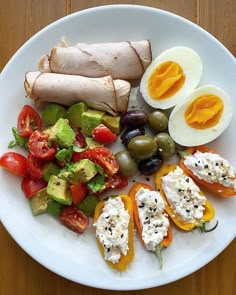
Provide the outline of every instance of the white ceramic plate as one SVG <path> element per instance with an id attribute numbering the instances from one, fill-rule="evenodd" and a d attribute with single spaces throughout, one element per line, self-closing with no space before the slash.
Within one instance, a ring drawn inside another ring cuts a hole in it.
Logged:
<path id="1" fill-rule="evenodd" d="M 216 208 L 216 217 L 219 221 L 219 227 L 214 231 L 207 234 L 201 234 L 197 231 L 186 233 L 174 230 L 173 244 L 163 252 L 164 265 L 163 270 L 159 270 L 158 262 L 153 254 L 144 250 L 137 238 L 135 240 L 135 257 L 127 272 L 119 273 L 109 268 L 101 257 L 96 245 L 92 227 L 80 236 L 68 230 L 47 214 L 36 217 L 32 216 L 28 203 L 21 192 L 19 179 L 1 169 L 0 212 L 1 221 L 15 241 L 31 256 L 40 263 L 52 271 L 64 277 L 79 283 L 104 289 L 123 290 L 141 289 L 163 285 L 181 278 L 199 269 L 217 256 L 235 238 L 236 228 L 236 198 L 221 199 L 208 196 Z M 24 104 L 30 102 L 25 96 L 23 85 L 25 71 L 36 70 L 39 57 L 44 54 L 50 52 L 50 48 L 59 43 L 62 36 L 66 37 L 67 41 L 72 44 L 76 42 L 110 42 L 115 41 L 148 39 L 152 42 L 153 58 L 167 48 L 178 45 L 189 46 L 198 52 L 202 59 L 204 67 L 204 71 L 201 85 L 208 84 L 215 84 L 222 88 L 232 97 L 235 110 L 236 106 L 236 65 L 234 57 L 230 54 L 224 46 L 208 33 L 194 24 L 173 14 L 163 11 L 146 7 L 125 5 L 94 8 L 76 13 L 62 19 L 50 25 L 31 38 L 14 56 L 7 65 L 1 75 L 0 80 L 1 99 L 0 118 L 1 133 L 0 154 L 6 151 L 8 143 L 12 138 L 11 127 L 15 126 L 18 114 Z M 236 120 L 235 114 L 229 127 L 220 138 L 210 144 L 236 167 L 235 147 L 236 143 L 235 130 Z M 136 96 L 136 89 L 132 94 L 132 101 Z"/>

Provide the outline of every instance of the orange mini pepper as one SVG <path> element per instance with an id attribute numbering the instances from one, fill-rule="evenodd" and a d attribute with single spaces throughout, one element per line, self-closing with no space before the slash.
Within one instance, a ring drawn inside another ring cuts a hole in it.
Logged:
<path id="1" fill-rule="evenodd" d="M 228 197 L 236 195 L 236 194 L 233 188 L 226 187 L 216 182 L 212 183 L 207 182 L 203 179 L 199 179 L 192 171 L 185 166 L 184 162 L 184 158 L 189 155 L 193 155 L 197 150 L 203 153 L 213 153 L 217 154 L 216 152 L 209 148 L 205 146 L 198 146 L 196 147 L 190 147 L 185 150 L 181 151 L 179 151 L 180 156 L 182 157 L 180 160 L 180 165 L 182 169 L 200 184 L 203 185 L 212 191 L 223 197 Z"/>
<path id="2" fill-rule="evenodd" d="M 111 261 L 105 260 L 106 263 L 112 268 L 119 271 L 125 271 L 133 259 L 134 255 L 134 244 L 133 231 L 134 227 L 133 214 L 133 209 L 132 202 L 128 196 L 126 195 L 119 195 L 119 196 L 123 202 L 126 210 L 127 210 L 130 217 L 128 228 L 129 235 L 128 236 L 128 251 L 126 255 L 121 255 L 121 257 L 118 263 L 112 263 Z M 94 214 L 94 222 L 96 222 L 102 213 L 103 208 L 105 204 L 105 200 L 101 200 L 96 206 Z M 96 238 L 97 244 L 100 252 L 103 257 L 105 256 L 104 253 L 104 249 L 98 238 Z"/>
<path id="3" fill-rule="evenodd" d="M 168 203 L 168 201 L 162 188 L 162 177 L 167 175 L 172 171 L 173 171 L 177 168 L 177 164 L 163 164 L 161 168 L 156 172 L 155 177 L 155 181 L 156 187 L 160 192 L 161 195 L 166 202 L 166 206 L 165 209 L 174 223 L 181 229 L 186 231 L 190 231 L 194 229 L 194 228 L 198 228 L 201 232 L 208 232 L 213 230 L 217 227 L 218 223 L 218 220 L 213 228 L 207 229 L 205 227 L 205 223 L 208 222 L 213 219 L 215 215 L 215 211 L 212 205 L 209 201 L 210 200 L 206 200 L 205 204 L 205 208 L 203 217 L 196 223 L 186 223 L 179 218 L 179 217 L 174 214 L 173 210 Z M 203 194 L 200 190 L 200 194 L 203 195 Z"/>
<path id="4" fill-rule="evenodd" d="M 153 190 L 153 188 L 147 184 L 139 182 L 136 182 L 131 188 L 128 194 L 132 201 L 133 205 L 134 219 L 135 223 L 138 233 L 143 245 L 145 246 L 144 242 L 142 238 L 142 230 L 139 216 L 138 209 L 135 197 L 137 192 L 142 188 L 150 190 Z M 171 226 L 169 226 L 167 234 L 159 245 L 156 247 L 155 254 L 158 258 L 160 263 L 160 267 L 161 269 L 163 264 L 162 260 L 161 251 L 162 249 L 167 247 L 171 244 L 172 240 L 172 231 Z"/>

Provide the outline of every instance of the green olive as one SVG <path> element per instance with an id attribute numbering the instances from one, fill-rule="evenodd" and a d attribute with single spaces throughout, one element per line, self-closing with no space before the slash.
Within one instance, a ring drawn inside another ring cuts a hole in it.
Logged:
<path id="1" fill-rule="evenodd" d="M 167 129 L 168 125 L 168 119 L 165 113 L 159 110 L 157 110 L 153 112 L 149 115 L 148 121 L 149 125 L 156 131 L 161 132 Z"/>
<path id="2" fill-rule="evenodd" d="M 154 138 L 147 135 L 139 135 L 141 136 L 137 136 L 131 139 L 128 145 L 128 149 L 132 157 L 139 160 L 143 160 L 147 159 L 151 157 L 156 153 L 157 149 L 157 143 Z"/>
<path id="3" fill-rule="evenodd" d="M 135 175 L 138 169 L 137 164 L 134 159 L 133 159 L 128 151 L 121 151 L 117 153 L 116 153 L 115 157 L 119 164 L 119 170 L 124 176 L 131 177 Z"/>
<path id="4" fill-rule="evenodd" d="M 158 134 L 155 137 L 156 143 L 157 141 L 158 149 L 158 153 L 164 158 L 168 158 L 175 154 L 175 144 L 173 140 L 168 133 L 163 133 L 163 132 Z"/>

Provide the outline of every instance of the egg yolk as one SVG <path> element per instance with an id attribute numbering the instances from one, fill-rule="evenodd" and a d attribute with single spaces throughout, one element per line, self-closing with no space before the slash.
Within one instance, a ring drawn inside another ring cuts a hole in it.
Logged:
<path id="1" fill-rule="evenodd" d="M 161 64 L 156 68 L 154 70 L 150 76 L 148 80 L 148 90 L 150 97 L 154 98 L 155 99 L 164 99 L 168 98 L 172 96 L 180 90 L 185 81 L 185 76 L 182 69 L 178 63 L 172 61 L 168 61 Z"/>
<path id="2" fill-rule="evenodd" d="M 187 108 L 185 112 L 185 120 L 187 124 L 193 128 L 200 129 L 206 129 L 215 126 L 219 121 L 222 115 L 223 110 L 224 106 L 222 101 L 221 98 L 215 95 L 211 94 L 205 94 L 207 95 L 202 95 L 196 98 Z"/>

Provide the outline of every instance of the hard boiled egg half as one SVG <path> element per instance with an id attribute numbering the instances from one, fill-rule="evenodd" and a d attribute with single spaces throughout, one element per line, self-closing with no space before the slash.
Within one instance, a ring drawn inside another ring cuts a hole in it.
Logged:
<path id="1" fill-rule="evenodd" d="M 152 107 L 162 109 L 167 109 L 172 107 L 184 100 L 197 86 L 201 80 L 203 66 L 199 55 L 193 50 L 191 48 L 179 46 L 171 48 L 165 51 L 154 60 L 149 66 L 145 72 L 141 80 L 140 91 L 145 101 Z"/>
<path id="2" fill-rule="evenodd" d="M 186 100 L 174 108 L 170 116 L 168 126 L 170 135 L 175 142 L 184 146 L 196 146 L 208 143 L 218 137 L 228 126 L 232 118 L 232 105 L 230 97 L 221 89 L 213 85 L 207 85 L 195 89 Z"/>

